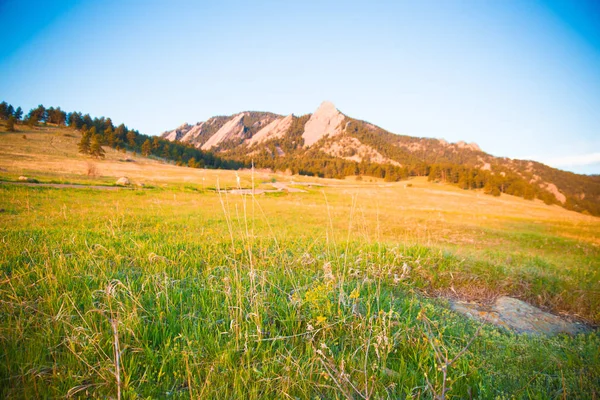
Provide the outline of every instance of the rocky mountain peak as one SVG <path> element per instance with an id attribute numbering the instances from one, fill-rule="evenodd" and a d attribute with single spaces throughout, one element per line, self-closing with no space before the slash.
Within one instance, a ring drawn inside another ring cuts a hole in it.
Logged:
<path id="1" fill-rule="evenodd" d="M 337 111 L 337 109 L 333 103 L 329 101 L 325 100 L 320 104 L 315 113 L 315 114 L 320 113 L 332 113 Z"/>
<path id="2" fill-rule="evenodd" d="M 479 189 L 496 196 L 507 194 L 539 199 L 549 204 L 558 204 L 577 211 L 586 211 L 599 216 L 600 180 L 557 170 L 535 162 L 495 157 L 482 151 L 477 144 L 461 141 L 450 143 L 442 139 L 421 138 L 394 134 L 368 122 L 349 117 L 341 113 L 332 102 L 323 101 L 313 114 L 298 116 L 292 114 L 285 116 L 269 112 L 249 111 L 227 116 L 217 116 L 194 125 L 184 124 L 174 130 L 165 132 L 162 136 L 166 140 L 183 142 L 205 151 L 210 150 L 232 161 L 250 163 L 267 168 L 289 168 L 293 173 L 316 174 L 332 177 L 361 174 L 393 181 L 411 176 L 428 175 L 430 180 L 458 184 L 465 189 Z"/>
<path id="3" fill-rule="evenodd" d="M 340 124 L 345 119 L 344 115 L 337 110 L 334 104 L 328 101 L 324 101 L 314 113 L 306 124 L 302 136 L 304 140 L 304 145 L 309 147 L 318 141 L 323 137 L 327 135 L 332 136 L 338 135 L 341 131 Z"/>

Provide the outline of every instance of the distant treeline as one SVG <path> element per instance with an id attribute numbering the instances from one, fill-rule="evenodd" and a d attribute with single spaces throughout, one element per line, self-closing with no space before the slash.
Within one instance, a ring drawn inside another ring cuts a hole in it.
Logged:
<path id="1" fill-rule="evenodd" d="M 376 149 L 384 156 L 399 162 L 408 170 L 410 176 L 428 176 L 429 180 L 454 184 L 464 189 L 481 189 L 488 194 L 498 196 L 503 193 L 530 199 L 539 199 L 548 204 L 557 204 L 574 211 L 600 216 L 600 175 L 586 176 L 560 170 L 534 161 L 520 160 L 492 157 L 476 148 L 466 146 L 459 148 L 445 144 L 441 140 L 393 134 L 365 122 L 347 118 L 345 122 L 347 134 Z M 540 186 L 549 183 L 554 184 L 566 198 L 564 203 L 560 202 L 553 193 Z M 485 169 L 481 166 L 487 161 L 489 162 Z"/>
<path id="2" fill-rule="evenodd" d="M 559 204 L 570 210 L 600 215 L 600 177 L 579 175 L 559 170 L 535 162 L 494 158 L 493 162 L 488 155 L 473 147 L 458 148 L 446 145 L 437 139 L 421 138 L 392 134 L 365 122 L 347 118 L 344 122 L 345 134 L 375 149 L 387 158 L 397 161 L 400 165 L 374 163 L 367 160 L 359 162 L 332 156 L 321 151 L 315 146 L 308 149 L 303 147 L 302 133 L 309 115 L 294 117 L 290 130 L 284 136 L 268 140 L 259 147 L 247 149 L 239 140 L 222 143 L 219 149 L 225 151 L 226 156 L 247 164 L 253 162 L 258 167 L 304 175 L 342 179 L 346 176 L 371 176 L 393 182 L 417 176 L 427 176 L 429 180 L 453 184 L 467 190 L 481 189 L 486 195 L 499 196 L 504 193 L 532 200 L 539 199 L 548 204 Z M 556 184 L 566 197 L 565 203 L 561 203 L 554 194 L 539 185 L 544 182 Z M 482 160 L 490 160 L 490 164 L 482 168 Z M 336 138 L 324 138 L 321 145 Z M 349 148 L 347 156 L 354 156 Z"/>
<path id="3" fill-rule="evenodd" d="M 534 184 L 528 182 L 514 172 L 491 171 L 454 164 L 428 164 L 418 160 L 412 164 L 399 166 L 362 161 L 356 162 L 330 156 L 322 152 L 306 153 L 302 156 L 292 158 L 276 157 L 274 150 L 253 155 L 252 159 L 257 167 L 264 168 L 269 168 L 276 171 L 286 171 L 296 174 L 329 178 L 342 179 L 347 176 L 368 176 L 380 178 L 387 182 L 394 182 L 418 176 L 427 176 L 429 181 L 443 182 L 456 185 L 465 190 L 476 189 L 483 189 L 484 193 L 494 196 L 499 196 L 503 193 L 521 197 L 532 200 L 536 198 L 540 199 L 547 204 L 560 204 L 555 196 L 551 193 Z M 247 158 L 242 158 L 243 162 L 248 162 Z"/>
<path id="4" fill-rule="evenodd" d="M 184 165 L 195 168 L 207 168 L 238 169 L 244 167 L 244 164 L 236 161 L 226 160 L 210 152 L 200 150 L 191 145 L 178 142 L 171 142 L 156 136 L 145 135 L 134 129 L 130 129 L 123 124 L 115 126 L 110 118 L 100 117 L 93 118 L 88 114 L 76 111 L 66 112 L 59 107 L 52 107 L 46 108 L 42 105 L 30 110 L 28 114 L 24 116 L 21 107 L 15 108 L 6 102 L 1 102 L 0 107 L 0 119 L 7 120 L 15 123 L 22 122 L 32 127 L 41 124 L 53 124 L 72 128 L 82 131 L 82 138 L 79 144 L 79 149 L 81 153 L 100 158 L 104 157 L 102 146 L 108 146 L 118 150 L 129 151 L 147 156 L 153 156 L 166 159 L 180 165 Z"/>

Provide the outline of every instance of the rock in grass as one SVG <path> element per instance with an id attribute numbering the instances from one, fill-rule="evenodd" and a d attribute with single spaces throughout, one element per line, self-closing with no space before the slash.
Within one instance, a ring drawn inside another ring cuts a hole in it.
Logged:
<path id="1" fill-rule="evenodd" d="M 19 176 L 18 179 L 18 181 L 22 181 L 25 182 L 29 181 L 29 178 L 25 176 Z"/>
<path id="2" fill-rule="evenodd" d="M 588 330 L 585 325 L 568 321 L 558 316 L 545 312 L 540 309 L 518 299 L 510 297 L 504 296 L 497 299 L 493 305 L 489 306 L 474 302 L 451 301 L 451 307 L 452 309 L 469 317 L 484 322 L 488 322 L 514 331 L 518 333 L 541 334 L 557 334 L 564 333 L 573 335 Z"/>
<path id="3" fill-rule="evenodd" d="M 120 177 L 116 182 L 117 185 L 125 186 L 130 185 L 131 182 L 130 181 L 127 177 Z"/>

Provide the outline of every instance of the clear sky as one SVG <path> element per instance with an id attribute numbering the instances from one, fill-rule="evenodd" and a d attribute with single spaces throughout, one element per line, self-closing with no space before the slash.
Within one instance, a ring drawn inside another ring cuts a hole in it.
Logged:
<path id="1" fill-rule="evenodd" d="M 600 3 L 596 0 L 536 1 L 523 0 L 353 1 L 154 1 L 150 0 L 50 1 L 0 0 L 0 98 L 27 111 L 39 104 L 104 116 L 148 134 L 158 134 L 186 122 L 193 123 L 215 116 L 251 110 L 300 115 L 314 111 L 323 100 L 332 101 L 344 114 L 369 121 L 395 133 L 477 142 L 483 150 L 497 156 L 532 159 L 579 173 L 600 173 Z"/>

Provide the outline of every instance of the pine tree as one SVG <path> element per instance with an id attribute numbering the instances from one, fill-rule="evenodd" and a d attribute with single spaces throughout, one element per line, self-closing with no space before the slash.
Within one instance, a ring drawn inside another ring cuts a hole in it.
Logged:
<path id="1" fill-rule="evenodd" d="M 23 115 L 23 111 L 21 107 L 20 106 L 15 110 L 14 114 L 14 118 L 15 116 L 16 121 L 20 121 Z"/>
<path id="2" fill-rule="evenodd" d="M 96 158 L 104 159 L 105 155 L 105 151 L 102 147 L 102 138 L 99 134 L 95 134 L 92 138 L 91 140 L 90 149 L 90 155 Z"/>
<path id="3" fill-rule="evenodd" d="M 128 132 L 126 136 L 127 138 L 128 144 L 132 149 L 135 148 L 136 144 L 136 139 L 137 135 L 135 131 L 132 130 Z"/>
<path id="4" fill-rule="evenodd" d="M 116 138 L 111 122 L 106 128 L 104 132 L 104 144 L 105 144 L 113 148 L 115 147 L 116 142 Z"/>
<path id="5" fill-rule="evenodd" d="M 428 177 L 428 181 L 437 181 L 441 172 L 439 166 L 434 164 L 435 165 L 431 166 Z"/>
<path id="6" fill-rule="evenodd" d="M 153 139 L 152 146 L 152 150 L 155 151 L 159 149 L 160 147 L 160 141 L 159 137 L 155 136 Z"/>
<path id="7" fill-rule="evenodd" d="M 86 114 L 81 117 L 82 119 L 82 124 L 86 125 L 86 126 L 90 127 L 94 125 L 93 120 L 89 114 Z"/>
<path id="8" fill-rule="evenodd" d="M 6 127 L 8 133 L 9 132 L 15 132 L 15 118 L 12 114 L 8 119 Z"/>
<path id="9" fill-rule="evenodd" d="M 487 181 L 483 188 L 485 194 L 488 194 L 496 197 L 501 195 L 501 192 L 495 179 L 491 178 L 493 179 Z"/>
<path id="10" fill-rule="evenodd" d="M 165 144 L 163 148 L 163 150 L 161 154 L 162 157 L 168 159 L 170 158 L 170 151 L 169 144 Z"/>
<path id="11" fill-rule="evenodd" d="M 82 116 L 81 112 L 72 112 L 68 114 L 67 120 L 69 127 L 77 129 L 80 129 L 84 123 L 83 122 Z"/>
<path id="12" fill-rule="evenodd" d="M 151 143 L 149 139 L 146 139 L 146 140 L 143 144 L 141 149 L 142 155 L 147 156 L 150 154 L 151 150 Z"/>
<path id="13" fill-rule="evenodd" d="M 8 109 L 9 106 L 7 102 L 6 101 L 2 101 L 4 102 L 0 103 L 0 119 L 7 119 L 9 118 Z"/>
<path id="14" fill-rule="evenodd" d="M 82 137 L 78 145 L 79 151 L 79 153 L 86 154 L 90 154 L 91 147 L 90 146 L 90 140 L 91 136 L 89 131 L 87 129 L 83 129 L 85 130 L 82 130 Z"/>
<path id="15" fill-rule="evenodd" d="M 46 108 L 42 105 L 40 104 L 37 108 L 33 109 L 31 109 L 28 115 L 27 119 L 30 126 L 33 126 L 40 122 L 46 122 L 48 116 L 47 113 Z"/>

